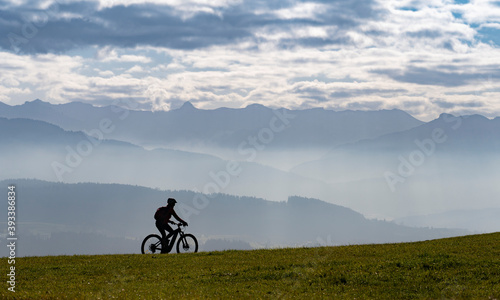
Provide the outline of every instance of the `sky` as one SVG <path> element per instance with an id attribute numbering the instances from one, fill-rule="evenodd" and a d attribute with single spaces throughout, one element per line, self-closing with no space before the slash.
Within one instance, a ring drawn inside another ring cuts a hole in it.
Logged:
<path id="1" fill-rule="evenodd" d="M 224 107 L 240 108 L 255 103 L 274 108 L 303 109 L 317 107 L 335 110 L 362 110 L 401 109 L 424 121 L 435 119 L 443 112 L 459 115 L 477 113 L 492 118 L 500 115 L 500 1 L 477 0 L 467 1 L 437 0 L 416 1 L 398 0 L 277 1 L 243 0 L 119 0 L 82 1 L 48 0 L 32 1 L 0 1 L 0 101 L 14 106 L 37 98 L 55 104 L 79 101 L 100 106 L 121 103 L 124 99 L 145 110 L 168 110 L 178 108 L 187 100 L 200 110 Z"/>

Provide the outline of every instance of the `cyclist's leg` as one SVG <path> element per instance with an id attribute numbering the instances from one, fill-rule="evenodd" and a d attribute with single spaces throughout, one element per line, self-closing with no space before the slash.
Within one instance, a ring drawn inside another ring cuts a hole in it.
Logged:
<path id="1" fill-rule="evenodd" d="M 155 224 L 157 228 L 160 232 L 162 237 L 161 236 L 162 242 L 162 246 L 161 253 L 168 253 L 167 249 L 168 247 L 168 236 L 167 236 L 165 231 L 166 229 L 168 230 L 165 226 L 165 224 L 160 224 L 162 223 L 157 221 Z"/>
<path id="2" fill-rule="evenodd" d="M 166 227 L 162 226 L 162 224 L 158 221 L 157 220 L 155 224 L 157 228 L 161 234 L 162 240 L 166 240 L 167 236 L 166 235 L 165 228 Z"/>
<path id="3" fill-rule="evenodd" d="M 165 224 L 164 227 L 165 230 L 169 232 L 169 233 L 166 237 L 168 240 L 171 237 L 174 231 L 170 225 L 169 224 Z"/>

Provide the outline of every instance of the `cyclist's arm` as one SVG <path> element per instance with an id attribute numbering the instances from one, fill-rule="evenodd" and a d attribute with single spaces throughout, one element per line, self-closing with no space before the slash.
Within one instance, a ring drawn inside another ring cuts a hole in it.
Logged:
<path id="1" fill-rule="evenodd" d="M 187 225 L 187 222 L 186 222 L 181 218 L 178 216 L 174 210 L 172 210 L 172 216 L 174 216 L 174 218 L 178 220 L 178 221 L 182 223 L 186 223 Z"/>

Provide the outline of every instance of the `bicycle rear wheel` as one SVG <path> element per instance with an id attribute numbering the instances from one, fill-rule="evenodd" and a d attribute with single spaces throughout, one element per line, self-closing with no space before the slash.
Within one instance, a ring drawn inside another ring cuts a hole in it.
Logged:
<path id="1" fill-rule="evenodd" d="M 142 254 L 150 254 L 161 253 L 162 247 L 161 238 L 159 235 L 155 234 L 149 234 L 143 241 L 141 246 L 141 250 Z"/>
<path id="2" fill-rule="evenodd" d="M 196 253 L 198 250 L 198 243 L 196 238 L 191 234 L 185 234 L 181 237 L 180 237 L 177 243 L 176 247 L 177 253 Z"/>

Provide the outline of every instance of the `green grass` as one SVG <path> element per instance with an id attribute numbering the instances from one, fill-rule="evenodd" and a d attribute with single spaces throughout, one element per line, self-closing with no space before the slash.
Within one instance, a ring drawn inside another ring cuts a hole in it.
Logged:
<path id="1" fill-rule="evenodd" d="M 37 257 L 18 258 L 16 294 L 9 292 L 5 283 L 0 298 L 33 299 L 50 299 L 54 298 L 83 299 L 116 298 L 120 299 L 211 298 L 296 298 L 400 299 L 500 299 L 500 233 L 495 233 L 412 243 L 312 248 L 242 251 L 211 252 L 191 254 L 77 256 Z"/>

